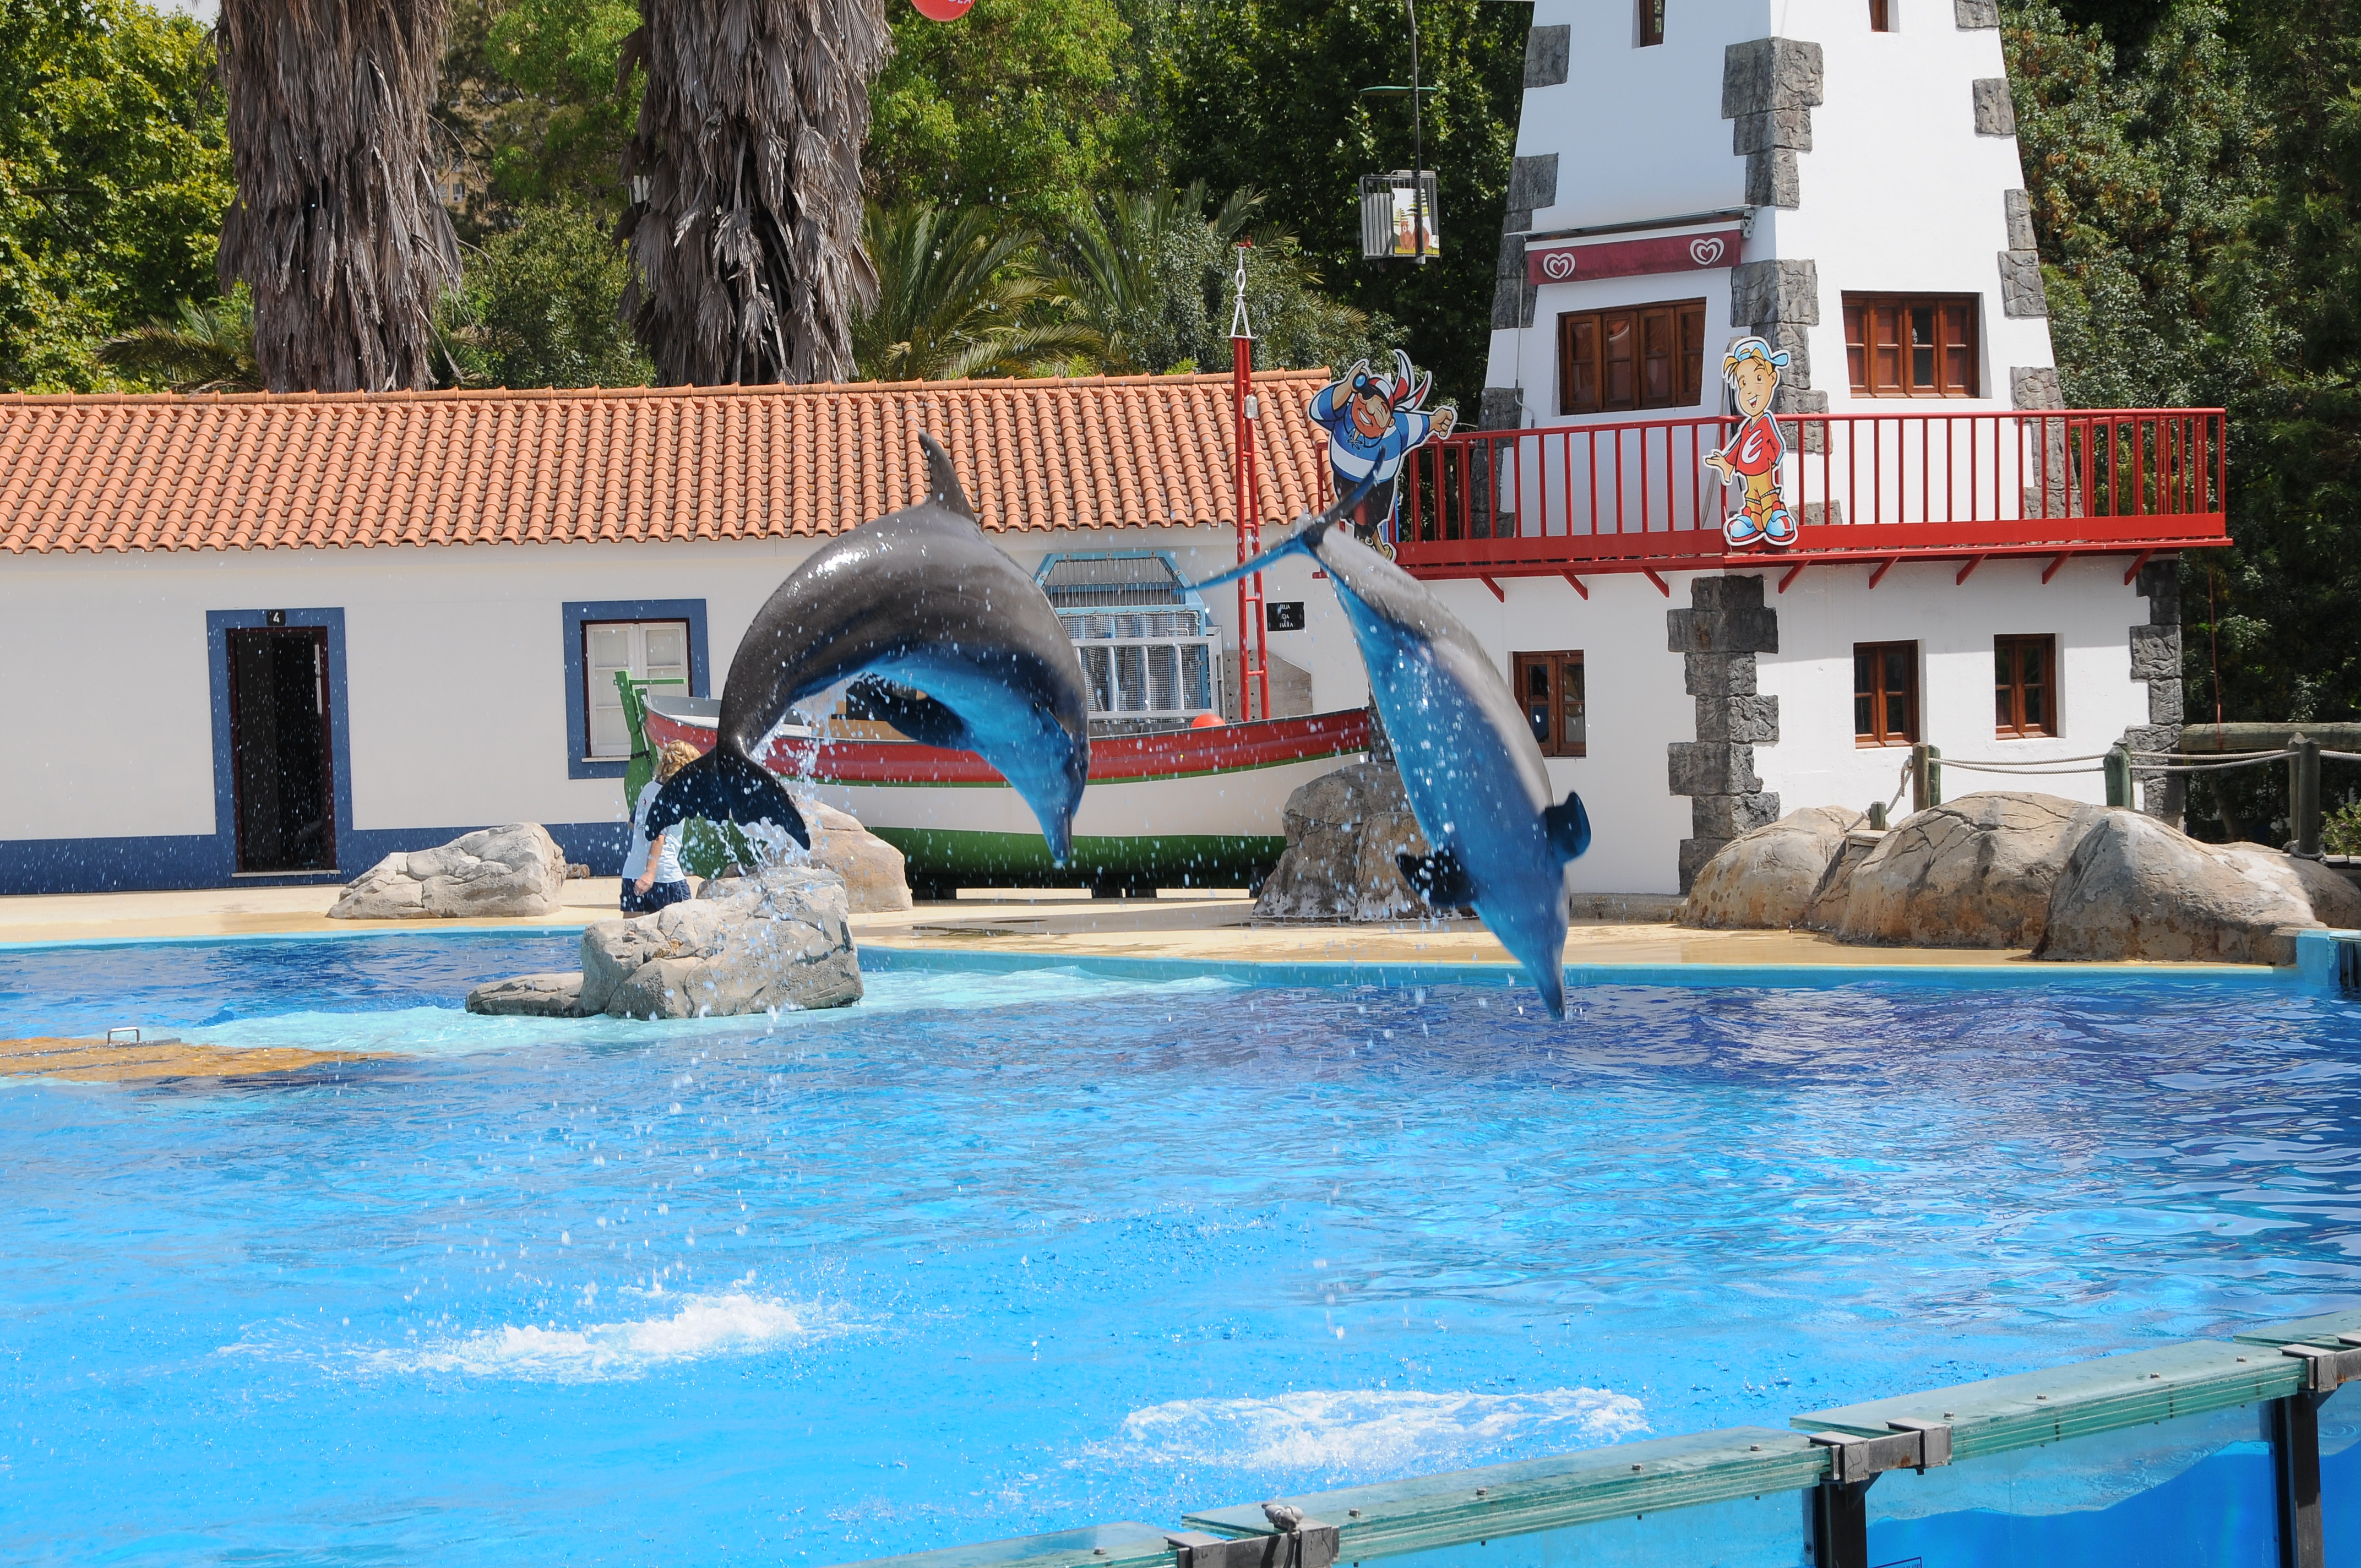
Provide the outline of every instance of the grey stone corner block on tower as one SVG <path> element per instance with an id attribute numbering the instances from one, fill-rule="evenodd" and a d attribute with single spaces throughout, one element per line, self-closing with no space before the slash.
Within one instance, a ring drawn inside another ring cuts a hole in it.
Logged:
<path id="1" fill-rule="evenodd" d="M 1764 790 L 1754 770 L 1753 745 L 1777 741 L 1778 699 L 1757 693 L 1757 655 L 1778 651 L 1777 611 L 1765 604 L 1761 575 L 1699 576 L 1690 582 L 1691 606 L 1667 611 L 1668 650 L 1684 656 L 1685 686 L 1696 703 L 1696 740 L 1674 742 L 1667 747 L 1669 792 L 1692 800 L 1692 834 L 1679 848 L 1679 887 L 1687 894 L 1698 869 L 1732 839 L 1780 817 L 1779 797 Z"/>

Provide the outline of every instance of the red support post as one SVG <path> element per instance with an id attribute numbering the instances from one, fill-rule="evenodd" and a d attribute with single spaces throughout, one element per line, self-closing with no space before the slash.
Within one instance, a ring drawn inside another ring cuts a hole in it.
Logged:
<path id="1" fill-rule="evenodd" d="M 1260 554 L 1258 488 L 1257 483 L 1255 426 L 1260 411 L 1252 390 L 1252 340 L 1245 302 L 1246 243 L 1238 246 L 1232 338 L 1234 348 L 1234 422 L 1237 559 L 1240 565 Z M 1265 634 L 1265 595 L 1262 573 L 1257 572 L 1237 584 L 1239 666 L 1238 673 L 1238 717 L 1241 721 L 1270 717 L 1269 685 Z M 1252 699 L 1259 695 L 1258 710 Z"/>

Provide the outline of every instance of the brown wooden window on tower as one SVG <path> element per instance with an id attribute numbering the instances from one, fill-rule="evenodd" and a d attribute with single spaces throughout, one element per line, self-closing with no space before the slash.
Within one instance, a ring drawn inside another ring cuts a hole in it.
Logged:
<path id="1" fill-rule="evenodd" d="M 1657 46 L 1664 42 L 1666 0 L 1637 0 L 1639 43 L 1641 47 Z"/>
<path id="2" fill-rule="evenodd" d="M 1995 663 L 1996 735 L 2004 739 L 2057 735 L 2056 645 L 2054 636 L 2000 636 L 1994 639 Z"/>
<path id="3" fill-rule="evenodd" d="M 1980 395 L 1976 334 L 1977 296 L 1896 296 L 1848 294 L 1844 296 L 1844 319 L 1850 390 L 1857 397 L 1976 397 Z"/>
<path id="4" fill-rule="evenodd" d="M 1701 299 L 1560 314 L 1558 330 L 1560 413 L 1570 414 L 1697 406 L 1702 398 L 1705 302 Z"/>
<path id="5" fill-rule="evenodd" d="M 1918 658 L 1916 641 L 1855 644 L 1854 648 L 1856 740 L 1859 746 L 1871 747 L 1914 744 L 1918 740 Z"/>
<path id="6" fill-rule="evenodd" d="M 1872 32 L 1888 32 L 1893 30 L 1891 20 L 1893 0 L 1869 0 L 1870 27 Z"/>
<path id="7" fill-rule="evenodd" d="M 1587 755 L 1587 728 L 1583 653 L 1576 651 L 1515 654 L 1513 663 L 1515 686 L 1532 730 L 1544 755 L 1577 757 Z"/>

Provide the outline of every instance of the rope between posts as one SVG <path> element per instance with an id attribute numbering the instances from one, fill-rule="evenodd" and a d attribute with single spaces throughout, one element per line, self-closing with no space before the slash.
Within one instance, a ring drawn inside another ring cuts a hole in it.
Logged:
<path id="1" fill-rule="evenodd" d="M 1965 761 L 1946 757 L 1930 758 L 1930 764 L 1940 768 L 1983 772 L 1994 774 L 2037 776 L 2092 773 L 2103 771 L 2103 767 L 2073 765 L 2046 765 L 2020 762 L 1993 763 Z"/>
<path id="2" fill-rule="evenodd" d="M 2181 773 L 2228 770 L 2252 766 L 2277 760 L 2294 757 L 2292 750 L 2261 754 L 2252 758 L 2227 762 L 2168 765 L 2143 765 L 2138 771 L 2145 773 Z"/>

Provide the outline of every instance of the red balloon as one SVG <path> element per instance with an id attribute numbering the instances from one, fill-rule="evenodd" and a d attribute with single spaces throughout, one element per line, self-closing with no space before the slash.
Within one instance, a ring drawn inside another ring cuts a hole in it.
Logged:
<path id="1" fill-rule="evenodd" d="M 911 0 L 915 7 L 923 16 L 939 22 L 953 21 L 964 15 L 972 6 L 973 0 Z"/>

